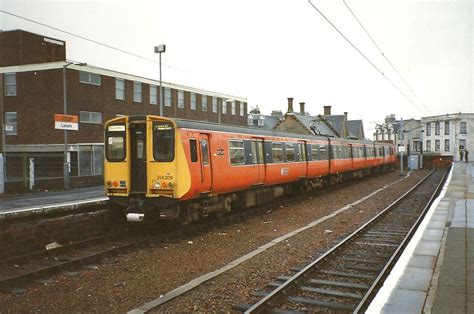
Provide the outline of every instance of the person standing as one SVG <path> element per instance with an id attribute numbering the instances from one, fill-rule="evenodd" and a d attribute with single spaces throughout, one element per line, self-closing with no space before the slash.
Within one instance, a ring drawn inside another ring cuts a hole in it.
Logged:
<path id="1" fill-rule="evenodd" d="M 464 150 L 461 149 L 459 152 L 460 156 L 460 162 L 463 162 L 464 156 Z"/>
<path id="2" fill-rule="evenodd" d="M 465 150 L 464 155 L 466 163 L 468 162 L 468 157 L 469 153 L 468 150 Z"/>

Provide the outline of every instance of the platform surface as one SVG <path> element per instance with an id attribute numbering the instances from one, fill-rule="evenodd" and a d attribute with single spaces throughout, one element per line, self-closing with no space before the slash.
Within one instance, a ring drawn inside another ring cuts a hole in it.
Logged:
<path id="1" fill-rule="evenodd" d="M 24 194 L 20 195 L 6 196 L 4 195 L 0 197 L 0 219 L 10 218 L 18 216 L 24 217 L 25 216 L 44 213 L 50 211 L 54 211 L 75 209 L 82 206 L 87 206 L 91 204 L 103 204 L 109 200 L 105 193 L 103 186 L 95 186 L 93 187 L 77 188 L 61 191 L 47 191 Z"/>
<path id="2" fill-rule="evenodd" d="M 415 235 L 407 247 L 368 310 L 372 313 L 474 313 L 474 163 L 454 163 L 449 177 L 440 196 L 435 202 Z"/>

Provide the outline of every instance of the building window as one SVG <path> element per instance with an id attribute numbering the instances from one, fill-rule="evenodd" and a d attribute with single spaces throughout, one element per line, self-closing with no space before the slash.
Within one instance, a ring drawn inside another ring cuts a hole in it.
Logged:
<path id="1" fill-rule="evenodd" d="M 431 151 L 431 140 L 427 140 L 426 143 L 426 151 L 429 152 Z"/>
<path id="2" fill-rule="evenodd" d="M 78 173 L 79 176 L 99 175 L 103 175 L 103 157 L 104 153 L 103 149 L 104 149 L 102 145 L 80 145 L 78 150 L 79 150 L 78 162 L 79 166 Z"/>
<path id="3" fill-rule="evenodd" d="M 116 78 L 115 83 L 116 95 L 116 99 L 119 100 L 124 100 L 125 98 L 125 81 L 122 79 Z"/>
<path id="4" fill-rule="evenodd" d="M 420 152 L 420 141 L 413 141 L 413 143 L 414 151 L 419 152 Z"/>
<path id="5" fill-rule="evenodd" d="M 217 99 L 216 97 L 212 97 L 212 111 L 213 113 L 217 113 L 218 112 Z"/>
<path id="6" fill-rule="evenodd" d="M 435 151 L 439 151 L 440 149 L 440 140 L 435 140 Z"/>
<path id="7" fill-rule="evenodd" d="M 5 112 L 5 135 L 17 135 L 17 112 Z"/>
<path id="8" fill-rule="evenodd" d="M 201 104 L 202 110 L 203 112 L 207 112 L 208 108 L 207 110 L 207 97 L 206 95 L 202 95 L 201 100 L 201 102 L 202 106 Z"/>
<path id="9" fill-rule="evenodd" d="M 164 105 L 170 107 L 172 103 L 171 90 L 170 88 L 164 88 Z"/>
<path id="10" fill-rule="evenodd" d="M 245 106 L 244 102 L 240 102 L 240 116 L 244 116 L 244 112 Z"/>
<path id="11" fill-rule="evenodd" d="M 232 101 L 231 104 L 231 113 L 232 115 L 236 115 L 236 101 Z"/>
<path id="12" fill-rule="evenodd" d="M 222 101 L 222 114 L 227 114 L 227 102 L 223 100 Z"/>
<path id="13" fill-rule="evenodd" d="M 462 150 L 466 148 L 466 140 L 464 139 L 460 139 L 459 142 L 459 149 Z"/>
<path id="14" fill-rule="evenodd" d="M 460 134 L 467 134 L 467 122 L 460 122 Z"/>
<path id="15" fill-rule="evenodd" d="M 195 93 L 191 93 L 191 97 L 190 108 L 192 110 L 196 110 L 196 95 Z"/>
<path id="16" fill-rule="evenodd" d="M 440 122 L 438 121 L 436 122 L 435 123 L 435 135 L 440 135 Z"/>
<path id="17" fill-rule="evenodd" d="M 180 90 L 178 90 L 178 108 L 184 108 L 184 91 Z"/>
<path id="18" fill-rule="evenodd" d="M 80 111 L 80 122 L 82 123 L 101 124 L 102 124 L 102 113 L 98 112 Z"/>
<path id="19" fill-rule="evenodd" d="M 427 123 L 426 126 L 426 134 L 427 136 L 431 136 L 431 123 Z"/>
<path id="20" fill-rule="evenodd" d="M 5 80 L 4 84 L 4 88 L 5 96 L 16 96 L 17 92 L 16 85 L 16 73 L 6 73 L 4 76 L 4 80 Z"/>
<path id="21" fill-rule="evenodd" d="M 134 82 L 134 102 L 142 102 L 142 83 L 140 82 Z"/>
<path id="22" fill-rule="evenodd" d="M 444 142 L 445 147 L 445 151 L 450 151 L 450 141 L 449 139 L 445 139 L 445 144 Z"/>
<path id="23" fill-rule="evenodd" d="M 445 135 L 449 135 L 450 133 L 450 121 L 445 121 Z"/>
<path id="24" fill-rule="evenodd" d="M 82 84 L 83 83 L 101 86 L 101 76 L 97 74 L 81 71 L 79 71 L 79 80 Z"/>
<path id="25" fill-rule="evenodd" d="M 157 93 L 157 86 L 151 85 L 150 86 L 150 104 L 156 105 L 158 104 Z"/>

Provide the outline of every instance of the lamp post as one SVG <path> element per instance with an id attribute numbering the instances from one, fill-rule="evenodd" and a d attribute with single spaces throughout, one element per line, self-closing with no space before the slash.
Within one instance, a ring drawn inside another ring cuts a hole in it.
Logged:
<path id="1" fill-rule="evenodd" d="M 64 154 L 63 167 L 64 185 L 64 189 L 69 190 L 70 187 L 69 165 L 67 148 L 68 144 L 68 134 L 66 129 L 64 129 Z M 74 64 L 81 66 L 88 65 L 85 63 L 81 63 L 67 62 L 63 67 L 62 71 L 63 77 L 63 114 L 67 116 L 67 87 L 66 72 L 66 68 Z"/>
<path id="2" fill-rule="evenodd" d="M 403 118 L 401 118 L 400 127 L 400 133 L 399 137 L 400 143 L 400 176 L 404 176 L 403 167 L 403 159 L 404 141 L 404 137 L 403 122 Z"/>
<path id="3" fill-rule="evenodd" d="M 160 116 L 163 116 L 163 103 L 164 99 L 162 87 L 162 75 L 161 58 L 161 54 L 165 52 L 166 50 L 166 45 L 162 44 L 158 46 L 155 46 L 154 48 L 154 52 L 159 54 L 159 76 L 160 96 Z"/>
<path id="4" fill-rule="evenodd" d="M 420 131 L 420 161 L 419 165 L 420 163 L 420 167 L 422 170 L 423 166 L 423 137 L 424 133 L 423 124 Z"/>

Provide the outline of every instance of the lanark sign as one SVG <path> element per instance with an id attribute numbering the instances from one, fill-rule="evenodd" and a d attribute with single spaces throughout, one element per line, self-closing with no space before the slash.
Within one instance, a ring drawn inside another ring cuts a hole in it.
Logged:
<path id="1" fill-rule="evenodd" d="M 78 116 L 72 115 L 55 114 L 54 117 L 55 125 L 55 129 L 70 130 L 78 130 Z"/>

